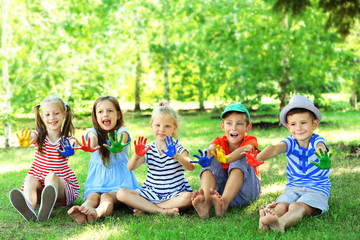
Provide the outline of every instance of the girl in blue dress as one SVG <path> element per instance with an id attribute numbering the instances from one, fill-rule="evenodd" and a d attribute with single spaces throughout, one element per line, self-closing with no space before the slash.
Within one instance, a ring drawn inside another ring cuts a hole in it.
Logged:
<path id="1" fill-rule="evenodd" d="M 172 138 L 175 134 L 178 127 L 177 115 L 175 111 L 166 104 L 162 104 L 153 111 L 150 124 L 155 140 L 154 144 L 146 145 L 146 139 L 139 137 L 138 143 L 134 142 L 135 146 L 135 152 L 127 164 L 129 170 L 134 170 L 145 162 L 148 166 L 147 177 L 141 189 L 132 190 L 128 188 L 120 188 L 117 194 L 117 199 L 121 202 L 133 208 L 135 215 L 139 215 L 145 212 L 151 213 L 175 215 L 179 215 L 179 210 L 185 209 L 192 206 L 191 200 L 192 190 L 184 175 L 184 169 L 191 171 L 194 169 L 194 164 L 190 162 L 189 152 L 176 140 L 175 144 Z"/>
<path id="2" fill-rule="evenodd" d="M 111 96 L 98 97 L 93 106 L 92 115 L 93 128 L 89 130 L 83 140 L 83 144 L 78 143 L 83 150 L 94 149 L 97 151 L 92 151 L 83 198 L 86 201 L 80 206 L 73 206 L 67 213 L 80 224 L 88 222 L 96 221 L 98 218 L 112 214 L 114 207 L 120 203 L 116 197 L 116 192 L 121 188 L 133 190 L 140 188 L 133 172 L 128 170 L 127 166 L 129 150 L 129 145 L 131 141 L 130 134 L 124 126 L 123 116 L 117 99 Z"/>

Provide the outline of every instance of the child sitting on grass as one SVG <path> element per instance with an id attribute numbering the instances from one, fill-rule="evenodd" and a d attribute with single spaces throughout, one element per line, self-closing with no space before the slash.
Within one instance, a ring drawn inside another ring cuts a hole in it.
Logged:
<path id="1" fill-rule="evenodd" d="M 284 193 L 280 196 L 272 203 L 260 211 L 259 228 L 265 231 L 271 229 L 278 232 L 283 232 L 288 227 L 293 224 L 301 221 L 303 217 L 326 212 L 328 209 L 328 199 L 330 195 L 329 191 L 331 185 L 329 180 L 330 156 L 327 155 L 328 148 L 323 137 L 313 133 L 317 127 L 322 118 L 320 111 L 316 108 L 310 99 L 300 95 L 295 95 L 291 99 L 288 105 L 283 108 L 280 113 L 280 122 L 289 129 L 290 134 L 292 135 L 281 141 L 279 145 L 271 145 L 267 147 L 255 157 L 255 160 L 262 161 L 272 158 L 282 153 L 286 153 L 288 159 L 288 163 L 286 171 L 289 182 L 286 186 Z M 320 162 L 316 159 L 319 158 Z"/>
<path id="2" fill-rule="evenodd" d="M 256 168 L 248 165 L 245 155 L 246 151 L 250 151 L 258 150 L 257 138 L 246 134 L 251 130 L 250 115 L 246 108 L 241 104 L 232 104 L 225 109 L 221 116 L 221 127 L 225 134 L 223 137 L 218 137 L 210 143 L 209 147 L 204 152 L 203 158 L 212 153 L 215 158 L 210 166 L 203 167 L 200 174 L 201 180 L 201 188 L 192 195 L 192 204 L 201 218 L 208 218 L 212 202 L 214 206 L 216 217 L 222 217 L 225 213 L 228 207 L 240 207 L 245 206 L 260 196 L 260 182 L 256 172 Z"/>

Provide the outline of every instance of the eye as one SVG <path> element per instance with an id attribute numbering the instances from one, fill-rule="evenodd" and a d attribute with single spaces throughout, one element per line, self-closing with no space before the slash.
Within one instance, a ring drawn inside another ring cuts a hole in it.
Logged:
<path id="1" fill-rule="evenodd" d="M 97 112 L 101 114 L 102 112 L 102 110 L 100 110 Z"/>

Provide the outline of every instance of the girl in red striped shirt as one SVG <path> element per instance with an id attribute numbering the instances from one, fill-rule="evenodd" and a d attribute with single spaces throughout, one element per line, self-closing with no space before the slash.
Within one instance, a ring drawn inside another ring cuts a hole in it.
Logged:
<path id="1" fill-rule="evenodd" d="M 59 98 L 55 97 L 46 98 L 41 104 L 35 106 L 36 131 L 22 130 L 20 136 L 17 134 L 20 147 L 27 147 L 34 143 L 35 149 L 35 155 L 34 160 L 24 181 L 21 190 L 17 189 L 11 189 L 9 196 L 10 200 L 15 209 L 24 217 L 26 221 L 45 221 L 50 217 L 54 204 L 63 206 L 69 205 L 78 197 L 80 190 L 77 179 L 73 171 L 68 165 L 68 157 L 74 154 L 73 146 L 69 142 L 75 142 L 74 133 L 74 128 L 72 122 L 72 111 L 68 104 Z M 38 203 L 40 205 L 38 213 L 36 215 L 35 208 Z"/>

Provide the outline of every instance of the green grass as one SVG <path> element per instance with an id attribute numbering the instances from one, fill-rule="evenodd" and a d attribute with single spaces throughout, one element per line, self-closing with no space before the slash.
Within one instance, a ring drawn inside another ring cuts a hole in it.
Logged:
<path id="1" fill-rule="evenodd" d="M 11 148 L 10 150 L 0 150 L 1 161 L 0 166 L 0 207 L 1 211 L 0 222 L 0 229 L 1 239 L 360 239 L 360 189 L 359 185 L 360 169 L 360 153 L 355 154 L 360 144 L 360 114 L 356 112 L 332 112 L 323 114 L 323 121 L 316 132 L 325 137 L 330 148 L 333 153 L 333 165 L 331 171 L 330 178 L 332 185 L 329 202 L 330 208 L 329 212 L 321 216 L 306 218 L 299 224 L 290 228 L 284 233 L 262 232 L 258 230 L 258 209 L 262 206 L 275 200 L 282 192 L 287 181 L 285 172 L 286 164 L 286 158 L 284 154 L 272 159 L 261 165 L 262 183 L 262 192 L 261 197 L 246 208 L 240 208 L 230 209 L 222 219 L 214 217 L 204 220 L 199 218 L 194 210 L 183 213 L 180 217 L 153 215 L 134 217 L 127 208 L 121 208 L 114 211 L 113 215 L 99 220 L 95 223 L 79 225 L 72 220 L 66 213 L 69 207 L 56 207 L 47 222 L 26 223 L 11 205 L 8 199 L 8 193 L 13 188 L 20 188 L 33 159 L 34 149 Z M 177 133 L 181 143 L 190 150 L 191 154 L 196 154 L 198 148 L 204 149 L 211 140 L 218 136 L 222 135 L 218 114 L 208 113 L 190 113 L 182 116 L 181 125 Z M 154 140 L 149 127 L 149 116 L 127 113 L 126 118 L 126 125 L 130 131 L 134 140 L 141 135 L 148 137 L 148 143 Z M 286 128 L 280 126 L 267 129 L 255 127 L 249 133 L 257 137 L 261 149 L 270 144 L 278 143 L 289 134 Z M 83 191 L 89 160 L 89 154 L 84 152 L 77 152 L 75 156 L 70 159 L 69 164 L 76 174 Z M 200 188 L 199 173 L 201 168 L 197 165 L 193 172 L 186 171 L 185 176 L 194 190 Z M 90 118 L 75 122 L 75 126 L 80 126 L 75 136 L 79 137 L 86 131 L 86 127 L 91 127 Z M 140 185 L 145 181 L 146 173 L 146 166 L 142 166 L 134 171 Z M 24 126 L 33 126 L 33 119 L 20 119 L 19 124 L 15 126 L 14 133 Z M 252 113 L 255 122 L 265 121 L 276 122 L 276 117 L 256 118 L 257 113 Z M 81 204 L 84 200 L 80 197 L 74 204 Z"/>

